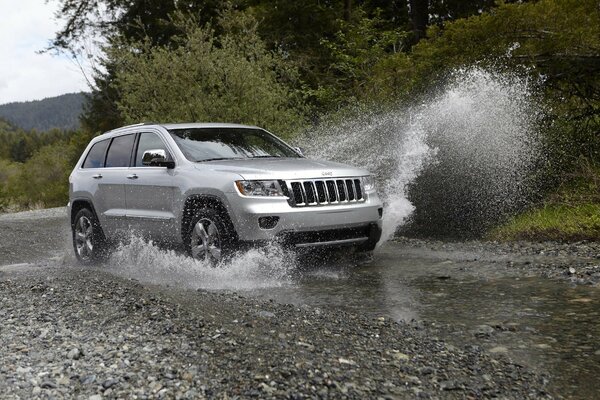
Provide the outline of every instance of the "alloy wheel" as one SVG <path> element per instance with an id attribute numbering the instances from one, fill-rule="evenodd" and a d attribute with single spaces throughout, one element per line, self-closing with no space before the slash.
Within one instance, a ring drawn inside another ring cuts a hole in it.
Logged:
<path id="1" fill-rule="evenodd" d="M 93 227 L 92 223 L 89 218 L 85 216 L 81 216 L 75 225 L 75 245 L 77 253 L 80 259 L 86 261 L 90 260 L 92 256 L 94 248 L 93 241 Z"/>
<path id="2" fill-rule="evenodd" d="M 218 228 L 214 222 L 207 218 L 201 218 L 195 225 L 192 231 L 191 238 L 191 251 L 193 259 L 208 261 L 214 263 L 219 262 L 222 256 L 221 245 L 221 240 Z"/>

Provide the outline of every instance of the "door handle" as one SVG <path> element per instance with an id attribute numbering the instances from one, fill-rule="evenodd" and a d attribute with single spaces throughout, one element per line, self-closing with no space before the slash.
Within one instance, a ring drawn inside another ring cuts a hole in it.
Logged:
<path id="1" fill-rule="evenodd" d="M 92 178 L 97 179 L 101 179 L 102 177 L 102 175 L 100 174 L 95 174 L 97 175 L 93 175 Z"/>
<path id="2" fill-rule="evenodd" d="M 135 174 L 130 174 L 132 175 L 127 175 L 127 178 L 130 179 L 138 179 L 138 176 Z"/>

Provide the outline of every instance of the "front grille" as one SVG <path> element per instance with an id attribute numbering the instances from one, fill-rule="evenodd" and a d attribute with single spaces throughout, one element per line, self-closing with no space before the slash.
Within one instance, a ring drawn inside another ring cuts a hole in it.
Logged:
<path id="1" fill-rule="evenodd" d="M 288 181 L 284 182 L 285 186 L 284 190 L 289 196 L 290 205 L 297 207 L 340 204 L 359 203 L 365 201 L 360 178 L 346 178 L 342 179 L 316 180 L 308 180 Z"/>

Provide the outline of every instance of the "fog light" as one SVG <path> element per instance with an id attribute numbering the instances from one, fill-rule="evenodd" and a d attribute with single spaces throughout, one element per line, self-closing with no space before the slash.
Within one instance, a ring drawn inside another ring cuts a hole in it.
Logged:
<path id="1" fill-rule="evenodd" d="M 279 216 L 269 216 L 267 217 L 261 217 L 258 219 L 259 227 L 262 229 L 273 229 L 277 224 L 279 220 Z"/>
<path id="2" fill-rule="evenodd" d="M 381 208 L 378 208 L 379 217 L 382 218 L 383 214 L 383 208 L 379 207 Z"/>

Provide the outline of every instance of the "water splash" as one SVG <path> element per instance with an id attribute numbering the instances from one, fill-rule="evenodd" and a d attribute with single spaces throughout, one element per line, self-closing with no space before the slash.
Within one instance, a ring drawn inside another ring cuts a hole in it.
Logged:
<path id="1" fill-rule="evenodd" d="M 465 235 L 480 234 L 507 214 L 517 209 L 525 203 L 531 186 L 529 179 L 540 157 L 536 132 L 543 112 L 535 98 L 532 82 L 523 77 L 493 72 L 477 67 L 455 70 L 445 86 L 421 104 L 385 112 L 359 110 L 351 118 L 323 123 L 304 139 L 308 155 L 315 158 L 331 159 L 367 168 L 377 176 L 380 194 L 387 205 L 384 214 L 384 240 L 389 239 L 397 229 L 408 221 L 422 233 Z"/>
<path id="2" fill-rule="evenodd" d="M 387 240 L 408 221 L 422 233 L 432 234 L 441 233 L 466 234 L 479 233 L 524 203 L 531 186 L 529 179 L 539 159 L 539 146 L 536 134 L 539 120 L 544 115 L 536 100 L 531 82 L 519 77 L 487 71 L 479 68 L 456 70 L 447 85 L 421 104 L 385 112 L 360 110 L 352 116 L 323 123 L 301 141 L 309 157 L 335 160 L 366 168 L 376 175 L 380 194 L 386 203 L 383 241 Z M 195 289 L 228 290 L 247 290 L 294 286 L 297 276 L 289 256 L 275 246 L 238 253 L 229 263 L 215 269 L 171 250 L 163 250 L 135 236 L 115 252 L 108 264 L 114 273 L 145 282 Z M 327 269 L 318 268 L 312 274 L 329 273 Z M 333 279 L 343 279 L 343 275 L 326 275 Z"/>
<path id="3" fill-rule="evenodd" d="M 274 246 L 269 246 L 237 253 L 232 259 L 216 267 L 193 259 L 185 255 L 172 250 L 162 249 L 135 235 L 119 246 L 105 265 L 112 273 L 128 278 L 132 278 L 147 283 L 166 285 L 189 289 L 230 290 L 238 291 L 287 286 L 292 283 L 292 272 L 294 266 L 281 248 Z"/>

